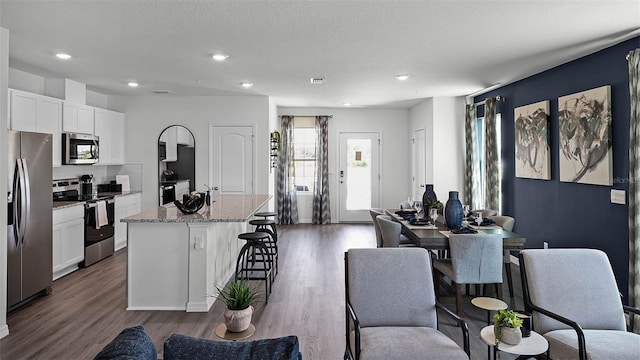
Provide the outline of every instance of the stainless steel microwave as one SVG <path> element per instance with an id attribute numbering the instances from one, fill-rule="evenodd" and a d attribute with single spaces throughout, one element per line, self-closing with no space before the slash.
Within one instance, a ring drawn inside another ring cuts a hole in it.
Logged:
<path id="1" fill-rule="evenodd" d="M 62 155 L 63 153 L 62 163 L 66 165 L 89 164 L 93 164 L 99 162 L 99 137 L 85 134 L 63 133 L 62 136 Z"/>

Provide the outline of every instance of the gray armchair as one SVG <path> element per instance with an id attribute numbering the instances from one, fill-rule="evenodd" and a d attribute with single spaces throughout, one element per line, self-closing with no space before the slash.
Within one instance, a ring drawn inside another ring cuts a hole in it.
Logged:
<path id="1" fill-rule="evenodd" d="M 640 355 L 640 335 L 626 331 L 625 312 L 631 312 L 640 315 L 640 310 L 622 304 L 612 269 L 606 254 L 600 250 L 588 249 L 532 249 L 520 251 L 520 262 L 525 308 L 532 313 L 533 326 L 535 331 L 543 335 L 549 341 L 549 356 L 554 359 L 608 359 L 637 359 Z"/>
<path id="2" fill-rule="evenodd" d="M 450 258 L 434 260 L 436 294 L 439 294 L 440 280 L 441 275 L 445 275 L 455 283 L 456 301 L 456 311 L 458 315 L 462 315 L 462 291 L 461 284 L 494 284 L 498 298 L 502 299 L 502 293 L 498 285 L 502 283 L 502 273 L 503 251 L 502 236 L 498 234 L 451 234 L 449 238 Z"/>
<path id="3" fill-rule="evenodd" d="M 430 358 L 439 359 L 469 359 L 468 327 L 464 321 L 436 302 L 433 289 L 432 276 L 429 252 L 421 248 L 364 248 L 348 250 L 345 254 L 346 335 L 345 359 L 366 360 L 374 359 L 387 360 L 401 359 L 406 360 Z M 462 333 L 463 349 L 444 334 L 437 330 L 437 308 L 457 321 Z"/>
<path id="4" fill-rule="evenodd" d="M 377 220 L 380 230 L 382 237 L 382 247 L 399 247 L 400 243 L 401 224 L 393 220 L 390 216 L 386 215 L 378 215 Z"/>

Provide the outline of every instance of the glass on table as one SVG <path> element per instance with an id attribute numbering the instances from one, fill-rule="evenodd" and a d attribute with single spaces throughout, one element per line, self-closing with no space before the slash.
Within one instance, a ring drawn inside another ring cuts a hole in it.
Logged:
<path id="1" fill-rule="evenodd" d="M 419 219 L 419 214 L 421 213 L 422 209 L 422 202 L 420 201 L 415 201 L 414 204 L 414 206 L 416 210 L 416 219 Z"/>
<path id="2" fill-rule="evenodd" d="M 436 208 L 430 208 L 429 211 L 429 216 L 432 221 L 432 225 L 436 225 L 435 221 L 437 220 L 438 216 L 438 209 Z"/>
<path id="3" fill-rule="evenodd" d="M 475 220 L 476 224 L 479 226 L 481 225 L 483 221 L 482 212 L 478 212 L 476 217 Z"/>

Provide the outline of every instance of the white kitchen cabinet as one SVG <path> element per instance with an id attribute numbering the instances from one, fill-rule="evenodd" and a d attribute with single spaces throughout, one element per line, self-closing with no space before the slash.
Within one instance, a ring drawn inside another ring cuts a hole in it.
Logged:
<path id="1" fill-rule="evenodd" d="M 183 195 L 191 193 L 190 192 L 190 181 L 188 180 L 181 180 L 183 181 L 178 181 L 175 186 L 175 199 L 178 200 L 182 202 L 183 200 Z"/>
<path id="2" fill-rule="evenodd" d="M 9 89 L 10 103 L 9 128 L 10 130 L 35 132 L 52 134 L 52 166 L 57 167 L 61 167 L 61 131 L 62 101 L 54 98 L 12 89 Z"/>
<path id="3" fill-rule="evenodd" d="M 104 109 L 100 109 L 96 108 L 94 122 L 94 134 L 99 137 L 99 165 L 124 164 L 124 115 L 125 114 Z"/>
<path id="4" fill-rule="evenodd" d="M 93 134 L 94 130 L 94 107 L 89 106 L 67 101 L 63 101 L 62 128 L 62 132 L 70 133 Z"/>
<path id="5" fill-rule="evenodd" d="M 163 161 L 166 162 L 170 162 L 177 161 L 177 126 L 173 126 L 164 130 L 164 131 L 159 141 L 165 141 L 166 157 Z"/>
<path id="6" fill-rule="evenodd" d="M 71 207 L 53 210 L 53 281 L 78 269 L 78 264 L 84 260 L 84 207 L 81 205 Z"/>
<path id="7" fill-rule="evenodd" d="M 120 222 L 121 219 L 138 213 L 141 211 L 140 193 L 121 196 L 117 196 L 115 199 L 115 219 L 114 226 L 115 224 L 114 246 L 116 251 L 121 249 L 127 246 L 127 223 Z"/>
<path id="8" fill-rule="evenodd" d="M 193 147 L 194 146 L 194 142 L 193 137 L 190 131 L 184 127 L 182 126 L 174 126 L 176 127 L 177 135 L 176 133 L 177 139 L 177 144 L 180 145 L 184 145 L 189 147 Z"/>

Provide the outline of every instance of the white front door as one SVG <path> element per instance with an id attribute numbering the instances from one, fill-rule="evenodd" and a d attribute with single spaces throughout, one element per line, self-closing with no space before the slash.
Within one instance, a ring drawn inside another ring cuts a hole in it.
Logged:
<path id="1" fill-rule="evenodd" d="M 421 200 L 425 191 L 426 177 L 426 142 L 425 129 L 413 130 L 412 141 L 412 195 L 413 200 Z"/>
<path id="2" fill-rule="evenodd" d="M 254 126 L 250 125 L 210 125 L 210 142 L 209 151 L 210 167 L 209 181 L 214 194 L 253 194 L 254 190 Z"/>
<path id="3" fill-rule="evenodd" d="M 369 209 L 379 207 L 380 189 L 380 133 L 339 133 L 339 167 L 338 178 L 339 222 L 362 222 L 371 221 Z"/>

